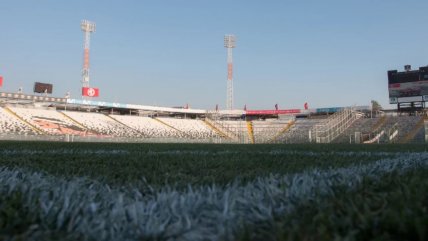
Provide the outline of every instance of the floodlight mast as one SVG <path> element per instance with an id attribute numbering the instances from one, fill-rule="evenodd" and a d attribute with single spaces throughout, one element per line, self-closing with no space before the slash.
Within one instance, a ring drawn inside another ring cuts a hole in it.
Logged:
<path id="1" fill-rule="evenodd" d="M 81 29 L 84 33 L 84 49 L 83 58 L 82 79 L 82 87 L 89 87 L 89 58 L 90 40 L 90 36 L 92 32 L 95 32 L 95 23 L 91 22 L 87 20 L 82 20 L 81 23 Z"/>
<path id="2" fill-rule="evenodd" d="M 227 92 L 226 109 L 228 110 L 232 110 L 233 108 L 233 64 L 232 49 L 236 47 L 236 39 L 235 35 L 231 35 L 229 34 L 224 36 L 224 47 L 227 48 L 227 73 L 228 71 L 227 78 Z"/>

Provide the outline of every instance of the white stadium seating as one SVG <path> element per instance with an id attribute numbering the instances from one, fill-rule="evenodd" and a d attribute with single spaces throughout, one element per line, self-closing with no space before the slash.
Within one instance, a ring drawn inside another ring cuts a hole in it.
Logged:
<path id="1" fill-rule="evenodd" d="M 238 120 L 219 120 L 221 121 L 217 121 L 222 127 L 226 129 L 228 133 L 232 133 L 237 140 L 238 142 L 245 143 L 251 143 L 251 138 L 249 134 L 248 126 L 246 121 Z"/>
<path id="2" fill-rule="evenodd" d="M 399 116 L 385 115 L 375 118 L 354 118 L 353 111 L 348 111 L 353 119 L 348 120 L 339 113 L 334 115 L 318 115 L 308 118 L 283 117 L 279 119 L 257 120 L 246 121 L 242 120 L 187 119 L 176 117 L 159 117 L 155 118 L 147 117 L 115 114 L 109 115 L 95 112 L 69 111 L 58 111 L 52 108 L 39 108 L 13 105 L 13 106 L 0 108 L 0 135 L 4 139 L 14 135 L 27 139 L 37 135 L 37 140 L 47 136 L 60 140 L 65 140 L 69 137 L 77 137 L 84 141 L 100 140 L 102 136 L 104 141 L 112 140 L 152 142 L 194 142 L 237 143 L 301 143 L 318 142 L 319 137 L 329 137 L 328 142 L 339 143 L 361 143 L 424 142 L 425 137 L 424 118 L 420 116 Z M 336 135 L 319 135 L 319 133 L 324 134 L 334 133 Z M 331 130 L 325 127 L 338 127 Z M 346 125 L 338 125 L 346 121 Z"/>
<path id="3" fill-rule="evenodd" d="M 218 137 L 218 136 L 214 130 L 213 130 L 206 124 L 201 120 L 193 119 L 189 119 L 167 118 L 157 118 L 161 121 L 177 130 L 182 133 L 183 133 L 183 137 L 185 137 L 193 139 L 206 139 Z"/>
<path id="4" fill-rule="evenodd" d="M 255 143 L 266 143 L 272 141 L 283 129 L 287 127 L 290 121 L 286 120 L 269 120 L 263 121 L 255 120 L 257 121 L 252 121 L 253 130 L 255 141 Z"/>
<path id="5" fill-rule="evenodd" d="M 28 108 L 24 108 L 10 107 L 10 110 L 27 122 L 46 133 L 53 135 L 64 135 L 68 134 L 73 135 L 83 135 L 88 134 L 86 130 L 65 116 L 55 110 L 42 109 Z"/>
<path id="6" fill-rule="evenodd" d="M 278 138 L 277 142 L 284 143 L 307 143 L 311 142 L 309 133 L 312 128 L 317 124 L 319 124 L 327 120 L 325 119 L 315 119 L 297 118 L 295 122 L 288 131 L 284 133 Z"/>
<path id="7" fill-rule="evenodd" d="M 129 127 L 128 127 L 121 123 L 106 115 L 100 113 L 86 112 L 65 111 L 61 113 L 63 113 L 72 119 L 81 124 L 87 128 L 98 133 L 99 134 L 107 136 L 128 137 L 143 137 L 143 134 Z"/>
<path id="8" fill-rule="evenodd" d="M 6 134 L 15 133 L 13 134 L 24 135 L 29 135 L 27 134 L 33 135 L 38 133 L 35 131 L 28 125 L 12 114 L 8 112 L 3 108 L 0 108 L 0 133 Z"/>
<path id="9" fill-rule="evenodd" d="M 111 117 L 124 124 L 142 133 L 144 136 L 154 138 L 168 138 L 181 137 L 182 133 L 160 122 L 155 119 L 148 117 L 133 116 L 123 115 L 110 115 Z"/>

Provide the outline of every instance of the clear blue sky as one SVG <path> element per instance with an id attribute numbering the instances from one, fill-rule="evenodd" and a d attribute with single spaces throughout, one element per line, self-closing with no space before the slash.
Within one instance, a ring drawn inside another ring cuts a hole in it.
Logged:
<path id="1" fill-rule="evenodd" d="M 0 74 L 6 79 L 1 91 L 15 91 L 22 85 L 25 93 L 31 93 L 33 82 L 46 82 L 54 84 L 54 96 L 63 96 L 69 90 L 74 98 L 80 98 L 83 34 L 80 29 L 80 20 L 87 19 L 97 23 L 97 31 L 91 37 L 91 86 L 100 88 L 101 95 L 99 100 L 138 104 L 168 106 L 182 106 L 187 103 L 193 108 L 214 108 L 217 103 L 223 109 L 226 101 L 226 51 L 223 46 L 223 35 L 230 33 L 237 35 L 237 46 L 234 50 L 234 75 L 235 107 L 241 109 L 246 104 L 249 109 L 272 109 L 277 102 L 280 108 L 303 108 L 304 102 L 308 102 L 310 108 L 353 105 L 368 105 L 372 99 L 377 100 L 385 107 L 389 108 L 386 71 L 390 69 L 402 69 L 404 64 L 411 64 L 413 68 L 428 65 L 428 1 L 363 0 L 353 1 L 257 1 L 253 0 L 231 1 L 220 0 L 116 1 L 0 0 Z"/>

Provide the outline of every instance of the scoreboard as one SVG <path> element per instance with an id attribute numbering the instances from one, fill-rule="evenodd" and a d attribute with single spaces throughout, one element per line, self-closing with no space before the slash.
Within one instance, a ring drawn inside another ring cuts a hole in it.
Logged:
<path id="1" fill-rule="evenodd" d="M 428 66 L 426 67 L 421 67 L 417 70 L 410 70 L 410 67 L 406 68 L 408 70 L 401 72 L 396 71 L 398 70 L 391 70 L 387 72 L 388 76 L 388 86 L 390 102 L 392 104 L 400 102 L 398 98 L 411 97 L 421 97 L 423 101 L 428 101 Z"/>
<path id="2" fill-rule="evenodd" d="M 52 84 L 45 83 L 35 82 L 34 87 L 34 93 L 45 93 L 52 94 L 53 86 Z"/>

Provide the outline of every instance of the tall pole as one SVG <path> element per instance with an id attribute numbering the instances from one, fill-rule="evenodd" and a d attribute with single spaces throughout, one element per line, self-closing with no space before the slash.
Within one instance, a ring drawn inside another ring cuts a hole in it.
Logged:
<path id="1" fill-rule="evenodd" d="M 89 59 L 90 39 L 90 34 L 95 31 L 95 23 L 91 22 L 87 20 L 82 20 L 81 25 L 81 29 L 84 33 L 84 48 L 83 57 L 82 78 L 82 87 L 89 87 Z"/>
<path id="2" fill-rule="evenodd" d="M 226 109 L 228 110 L 232 110 L 233 108 L 233 64 L 232 49 L 236 47 L 236 37 L 233 35 L 225 35 L 224 38 L 224 47 L 227 48 L 227 68 L 228 72 L 227 77 L 227 92 Z"/>

